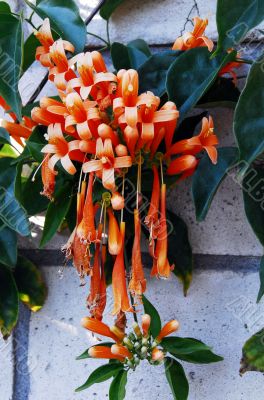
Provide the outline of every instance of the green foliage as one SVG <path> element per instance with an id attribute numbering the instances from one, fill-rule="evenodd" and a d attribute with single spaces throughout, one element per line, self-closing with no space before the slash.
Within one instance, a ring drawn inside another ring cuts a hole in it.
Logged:
<path id="1" fill-rule="evenodd" d="M 249 371 L 253 371 L 264 372 L 264 348 L 263 344 L 264 336 L 264 329 L 263 329 L 254 335 L 247 341 L 243 347 L 243 356 L 241 362 L 241 366 L 240 373 L 243 374 Z"/>
<path id="2" fill-rule="evenodd" d="M 10 138 L 9 134 L 4 128 L 0 127 L 0 144 L 10 144 Z"/>
<path id="3" fill-rule="evenodd" d="M 146 61 L 148 57 L 144 52 L 133 46 L 128 44 L 127 46 L 117 42 L 114 42 L 111 47 L 111 56 L 113 63 L 114 66 L 116 70 L 125 69 L 137 69 Z"/>
<path id="4" fill-rule="evenodd" d="M 197 105 L 198 108 L 209 108 L 224 107 L 234 109 L 239 99 L 240 92 L 235 83 L 231 80 L 227 78 L 218 78 L 211 87 L 199 101 Z"/>
<path id="5" fill-rule="evenodd" d="M 257 302 L 259 302 L 263 296 L 264 294 L 264 257 L 261 258 L 261 259 L 259 275 L 260 277 L 260 287 L 257 299 Z"/>
<path id="6" fill-rule="evenodd" d="M 0 263 L 1 263 L 9 267 L 12 267 L 16 265 L 17 257 L 17 236 L 16 232 L 8 227 L 0 220 Z"/>
<path id="7" fill-rule="evenodd" d="M 249 165 L 264 151 L 264 118 L 263 113 L 264 105 L 263 72 L 262 63 L 257 61 L 252 67 L 248 76 L 246 85 L 241 95 L 236 108 L 234 119 L 234 128 L 240 154 L 240 158 L 246 165 L 243 170 L 246 170 Z"/>
<path id="8" fill-rule="evenodd" d="M 39 45 L 40 47 L 40 43 L 39 41 L 36 37 L 34 33 L 31 33 L 27 39 L 24 44 L 24 56 L 22 68 L 22 72 L 24 73 L 31 65 L 35 60 L 36 50 Z"/>
<path id="9" fill-rule="evenodd" d="M 152 336 L 152 337 L 156 338 L 160 332 L 162 327 L 161 322 L 161 320 L 158 312 L 156 309 L 144 295 L 143 294 L 142 299 L 143 303 L 144 311 L 146 314 L 150 315 L 151 319 L 150 332 Z"/>
<path id="10" fill-rule="evenodd" d="M 7 338 L 16 324 L 18 316 L 18 303 L 19 301 L 17 288 L 11 270 L 4 266 L 5 265 L 0 264 L 0 329 L 2 334 L 4 338 Z"/>
<path id="11" fill-rule="evenodd" d="M 223 50 L 235 47 L 243 40 L 249 31 L 260 23 L 264 18 L 264 4 L 262 0 L 222 0 L 218 0 L 217 5 L 217 13 L 216 17 L 219 36 L 216 54 Z"/>
<path id="12" fill-rule="evenodd" d="M 79 13 L 79 9 L 74 0 L 38 0 L 35 6 L 30 0 L 25 0 L 28 5 L 43 19 L 48 18 L 50 19 L 51 26 L 54 31 L 64 39 L 70 41 L 74 45 L 76 53 L 82 52 L 84 48 L 86 41 L 86 26 L 81 18 Z"/>
<path id="13" fill-rule="evenodd" d="M 211 54 L 206 47 L 201 47 L 199 48 L 195 48 L 185 52 L 178 57 L 176 59 L 170 67 L 168 71 L 166 85 L 169 99 L 175 102 L 180 112 L 180 120 L 182 120 L 186 113 L 193 107 L 194 107 L 212 85 L 217 77 L 221 69 L 229 62 L 235 60 L 236 53 L 232 52 L 228 54 L 223 54 L 219 57 L 211 58 Z"/>
<path id="14" fill-rule="evenodd" d="M 11 13 L 11 11 L 10 7 L 5 1 L 1 1 L 0 4 L 0 13 Z"/>
<path id="15" fill-rule="evenodd" d="M 106 0 L 104 5 L 101 7 L 100 12 L 100 16 L 106 20 L 108 20 L 111 16 L 112 14 L 118 7 L 120 5 L 125 1 L 123 0 Z"/>
<path id="16" fill-rule="evenodd" d="M 161 345 L 163 348 L 177 358 L 187 362 L 201 364 L 205 364 L 218 362 L 223 360 L 223 358 L 213 353 L 211 348 L 206 345 L 202 342 L 198 340 L 191 338 L 171 337 L 167 337 L 162 340 Z"/>
<path id="17" fill-rule="evenodd" d="M 219 186 L 226 175 L 229 169 L 234 165 L 238 158 L 238 153 L 237 148 L 233 147 L 224 147 L 218 149 L 218 161 L 216 165 L 212 164 L 208 156 L 206 154 L 200 161 L 198 167 L 193 177 L 192 184 L 192 192 L 196 213 L 196 217 L 198 221 L 204 220 L 210 207 L 211 203 L 216 192 Z"/>
<path id="18" fill-rule="evenodd" d="M 174 274 L 182 281 L 184 293 L 186 296 L 192 280 L 193 258 L 192 249 L 189 240 L 187 227 L 184 221 L 178 216 L 171 211 L 167 210 L 168 238 L 168 258 L 171 265 L 175 264 L 174 265 Z"/>
<path id="19" fill-rule="evenodd" d="M 20 120 L 21 118 L 21 101 L 18 89 L 18 84 L 22 63 L 22 42 L 23 38 L 22 29 L 22 23 L 21 19 L 11 13 L 7 13 L 7 8 L 3 13 L 0 8 L 0 45 L 1 51 L 0 74 L 0 94 L 15 113 Z"/>
<path id="20" fill-rule="evenodd" d="M 125 399 L 126 391 L 127 376 L 128 372 L 125 370 L 121 370 L 115 377 L 112 382 L 110 387 L 109 394 L 109 400 L 121 400 Z"/>
<path id="21" fill-rule="evenodd" d="M 17 286 L 20 300 L 26 304 L 30 309 L 31 311 L 36 312 L 42 308 L 46 298 L 47 294 L 47 289 L 43 280 L 41 273 L 33 263 L 27 259 L 19 255 L 16 267 L 14 272 L 14 276 Z"/>
<path id="22" fill-rule="evenodd" d="M 86 389 L 97 383 L 100 383 L 105 381 L 115 376 L 121 371 L 122 371 L 124 367 L 123 367 L 122 363 L 117 363 L 115 364 L 108 364 L 101 366 L 92 372 L 86 382 L 81 386 L 74 391 L 79 392 Z M 116 396 L 115 400 L 119 399 Z"/>
<path id="23" fill-rule="evenodd" d="M 189 392 L 189 385 L 183 368 L 181 364 L 179 363 L 174 359 L 170 357 L 166 357 L 164 365 L 165 369 L 165 373 L 173 395 L 174 400 L 187 400 Z"/>

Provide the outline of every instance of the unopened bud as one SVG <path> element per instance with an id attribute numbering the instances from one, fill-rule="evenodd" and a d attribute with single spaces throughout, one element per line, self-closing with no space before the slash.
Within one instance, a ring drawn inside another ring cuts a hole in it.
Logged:
<path id="1" fill-rule="evenodd" d="M 142 334 L 139 326 L 138 323 L 134 322 L 132 326 L 133 326 L 133 329 L 137 337 L 140 338 L 142 337 Z"/>
<path id="2" fill-rule="evenodd" d="M 111 332 L 114 333 L 117 338 L 121 341 L 124 339 L 125 335 L 126 334 L 115 325 L 111 326 L 113 327 L 110 327 Z"/>
<path id="3" fill-rule="evenodd" d="M 148 351 L 148 348 L 145 346 L 144 345 L 141 349 L 141 353 L 142 355 L 146 355 Z"/>
<path id="4" fill-rule="evenodd" d="M 148 339 L 144 338 L 142 340 L 142 345 L 147 345 L 148 343 Z"/>
<path id="5" fill-rule="evenodd" d="M 127 346 L 129 350 L 132 350 L 134 346 L 133 345 L 133 344 L 128 337 L 125 337 L 123 341 L 123 342 L 126 346 L 126 348 Z"/>

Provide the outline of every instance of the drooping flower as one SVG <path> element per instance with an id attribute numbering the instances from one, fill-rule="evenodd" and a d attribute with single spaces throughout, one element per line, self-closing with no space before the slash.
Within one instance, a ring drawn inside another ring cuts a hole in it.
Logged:
<path id="1" fill-rule="evenodd" d="M 116 344 L 112 346 L 111 349 L 112 354 L 113 354 L 122 358 L 126 358 L 130 359 L 134 356 L 133 355 L 126 347 L 121 345 Z"/>
<path id="2" fill-rule="evenodd" d="M 163 338 L 173 333 L 179 329 L 179 322 L 176 320 L 172 320 L 170 321 L 164 325 L 160 332 L 155 340 L 157 343 L 161 342 Z"/>
<path id="3" fill-rule="evenodd" d="M 84 317 L 81 321 L 82 326 L 88 330 L 99 335 L 105 336 L 110 338 L 114 340 L 114 341 L 118 343 L 119 341 L 118 337 L 112 332 L 108 326 L 109 325 L 104 324 L 104 323 L 93 318 L 88 317 Z"/>
<path id="4" fill-rule="evenodd" d="M 52 200 L 55 187 L 55 178 L 56 174 L 49 168 L 49 162 L 50 156 L 48 153 L 44 158 L 41 168 L 41 173 L 43 185 L 43 191 L 40 193 L 45 196 L 49 199 Z"/>
<path id="5" fill-rule="evenodd" d="M 109 221 L 108 234 L 108 249 L 110 254 L 113 255 L 117 255 L 121 252 L 123 244 L 122 243 L 122 235 L 119 230 L 118 223 L 112 211 L 109 207 L 108 212 Z"/>
<path id="6" fill-rule="evenodd" d="M 214 45 L 213 41 L 208 38 L 209 37 L 204 36 L 204 32 L 208 24 L 208 19 L 204 19 L 204 20 L 198 17 L 194 17 L 193 20 L 194 24 L 194 28 L 192 32 L 188 32 L 184 33 L 181 37 L 177 38 L 172 48 L 174 50 L 187 50 L 192 48 L 201 47 L 207 47 L 210 52 L 213 50 Z"/>
<path id="7" fill-rule="evenodd" d="M 112 353 L 112 351 L 110 347 L 102 346 L 92 346 L 88 351 L 89 356 L 93 358 L 108 359 L 115 359 L 121 361 L 119 362 L 124 362 L 125 360 L 126 359 L 118 354 L 116 354 Z"/>

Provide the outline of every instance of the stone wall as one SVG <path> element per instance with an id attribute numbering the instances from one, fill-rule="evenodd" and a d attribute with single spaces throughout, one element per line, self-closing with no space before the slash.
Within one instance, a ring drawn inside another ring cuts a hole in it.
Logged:
<path id="1" fill-rule="evenodd" d="M 176 316 L 181 322 L 181 335 L 195 337 L 213 346 L 216 353 L 223 355 L 226 359 L 223 363 L 206 366 L 185 365 L 190 381 L 190 400 L 263 400 L 263 376 L 254 372 L 240 378 L 238 372 L 242 345 L 249 336 L 264 325 L 264 304 L 255 305 L 259 282 L 258 273 L 259 256 L 264 252 L 252 232 L 245 218 L 240 187 L 228 177 L 221 187 L 204 222 L 196 223 L 190 192 L 190 182 L 185 182 L 170 192 L 169 207 L 183 217 L 190 229 L 190 237 L 195 255 L 194 280 L 187 298 L 183 298 L 181 286 L 174 276 L 169 282 L 150 280 L 148 297 L 155 302 L 165 321 Z M 6 343 L 0 341 L 0 358 L 1 372 L 0 377 L 1 399 L 6 400 L 87 400 L 101 400 L 107 397 L 108 383 L 93 387 L 79 394 L 74 393 L 74 389 L 85 381 L 95 365 L 101 365 L 96 361 L 74 361 L 76 357 L 95 340 L 80 327 L 80 318 L 86 314 L 85 301 L 87 287 L 79 287 L 78 277 L 72 268 L 61 269 L 60 247 L 67 239 L 67 231 L 57 235 L 44 251 L 38 251 L 37 246 L 43 223 L 43 216 L 34 219 L 35 226 L 32 238 L 20 241 L 20 249 L 40 266 L 48 284 L 49 295 L 43 310 L 36 314 L 31 313 L 21 305 L 20 321 L 13 335 Z M 199 0 L 144 0 L 127 0 L 114 15 L 110 23 L 111 39 L 123 42 L 142 37 L 158 51 L 159 47 L 169 46 L 182 31 L 190 26 L 190 19 L 197 14 L 209 18 L 208 36 L 217 39 L 215 20 L 216 0 L 205 1 Z M 172 396 L 159 368 L 148 371 L 144 368 L 138 370 L 128 384 L 127 399 L 171 400 Z M 232 125 L 233 111 L 226 109 L 219 109 L 213 112 L 220 142 L 224 145 L 233 144 Z M 46 72 L 35 64 L 19 85 L 25 102 Z M 261 26 L 252 32 L 244 48 L 247 52 L 259 50 L 262 37 Z M 104 35 L 105 23 L 97 16 L 90 25 L 89 31 Z M 82 16 L 86 17 L 98 0 L 79 0 Z M 24 6 L 22 0 L 8 0 L 15 11 Z M 89 35 L 88 44 L 93 47 L 99 44 Z M 47 85 L 41 93 L 52 94 L 51 86 Z"/>

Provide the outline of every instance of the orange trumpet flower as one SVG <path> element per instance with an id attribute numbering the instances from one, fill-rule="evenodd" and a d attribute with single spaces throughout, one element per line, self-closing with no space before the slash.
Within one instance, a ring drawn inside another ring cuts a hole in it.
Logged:
<path id="1" fill-rule="evenodd" d="M 173 333 L 179 329 L 179 322 L 176 320 L 172 320 L 170 321 L 164 325 L 164 326 L 161 330 L 159 334 L 155 340 L 157 343 L 161 342 L 163 338 Z"/>
<path id="2" fill-rule="evenodd" d="M 151 319 L 150 315 L 146 314 L 145 313 L 142 317 L 142 327 L 143 335 L 144 337 L 148 337 L 151 321 Z"/>
<path id="3" fill-rule="evenodd" d="M 115 157 L 113 149 L 111 139 L 105 139 L 104 144 L 100 137 L 96 142 L 96 156 L 100 160 L 92 160 L 87 162 L 83 164 L 83 171 L 86 173 L 93 171 L 102 171 L 102 182 L 104 187 L 114 192 L 116 188 L 115 183 L 115 177 L 114 175 L 115 169 L 124 168 L 130 167 L 132 164 L 132 160 L 130 156 Z"/>
<path id="4" fill-rule="evenodd" d="M 111 209 L 108 209 L 109 224 L 108 231 L 108 249 L 110 254 L 113 255 L 117 255 L 121 252 L 122 248 L 122 236 L 119 229 L 117 220 L 116 219 Z"/>
<path id="5" fill-rule="evenodd" d="M 50 156 L 49 154 L 45 155 L 45 156 L 41 166 L 41 173 L 43 185 L 43 191 L 40 193 L 45 196 L 49 199 L 52 200 L 53 192 L 54 194 L 55 184 L 55 178 L 56 174 L 49 168 L 49 162 Z"/>
<path id="6" fill-rule="evenodd" d="M 187 176 L 190 176 L 195 170 L 198 164 L 198 162 L 195 156 L 191 155 L 182 155 L 172 161 L 169 166 L 166 172 L 168 176 L 169 175 L 174 175 L 183 174 L 182 177 L 183 178 Z"/>
<path id="7" fill-rule="evenodd" d="M 187 50 L 192 48 L 201 47 L 207 47 L 210 52 L 213 50 L 214 44 L 212 40 L 203 35 L 206 28 L 208 24 L 208 19 L 204 19 L 204 20 L 198 17 L 194 17 L 196 18 L 193 18 L 194 24 L 194 28 L 192 32 L 188 32 L 184 33 L 181 37 L 177 38 L 172 48 L 174 50 Z"/>
<path id="8" fill-rule="evenodd" d="M 146 288 L 146 281 L 143 268 L 141 254 L 141 247 L 140 249 L 141 241 L 141 222 L 139 216 L 139 210 L 135 208 L 134 213 L 134 220 L 135 234 L 133 247 L 132 252 L 132 277 L 129 284 L 129 289 L 133 296 L 137 296 L 141 301 L 141 295 L 145 292 Z"/>
<path id="9" fill-rule="evenodd" d="M 154 362 L 162 362 L 164 359 L 165 355 L 163 351 L 157 348 L 155 348 L 152 350 L 152 354 L 151 357 Z"/>
<path id="10" fill-rule="evenodd" d="M 118 314 L 120 311 L 125 312 L 132 311 L 129 300 L 127 291 L 126 278 L 124 259 L 124 252 L 125 230 L 125 222 L 121 222 L 120 227 L 121 236 L 120 240 L 122 244 L 121 250 L 117 256 L 115 262 L 112 275 L 112 284 L 114 301 L 114 305 L 112 313 L 114 315 Z"/>
<path id="11" fill-rule="evenodd" d="M 116 342 L 118 343 L 119 341 L 118 337 L 113 333 L 107 325 L 102 322 L 97 320 L 93 318 L 88 317 L 84 317 L 81 321 L 82 326 L 88 330 L 99 335 L 100 335 L 111 338 L 112 339 Z"/>
<path id="12" fill-rule="evenodd" d="M 133 356 L 133 354 L 124 346 L 117 344 L 113 345 L 111 348 L 112 355 L 113 354 L 120 357 L 125 358 L 131 359 Z"/>
<path id="13" fill-rule="evenodd" d="M 89 356 L 93 358 L 108 359 L 115 359 L 121 361 L 119 362 L 124 362 L 125 360 L 125 358 L 116 354 L 113 354 L 111 350 L 111 348 L 104 346 L 92 346 L 88 351 Z"/>
<path id="14" fill-rule="evenodd" d="M 150 232 L 150 242 L 151 240 L 156 238 L 156 231 L 155 227 L 157 224 L 159 217 L 159 211 L 160 193 L 160 189 L 159 174 L 158 169 L 154 164 L 152 167 L 153 175 L 154 179 L 153 180 L 152 195 L 151 197 L 149 210 L 147 215 L 145 219 L 145 223 L 147 226 Z"/>

